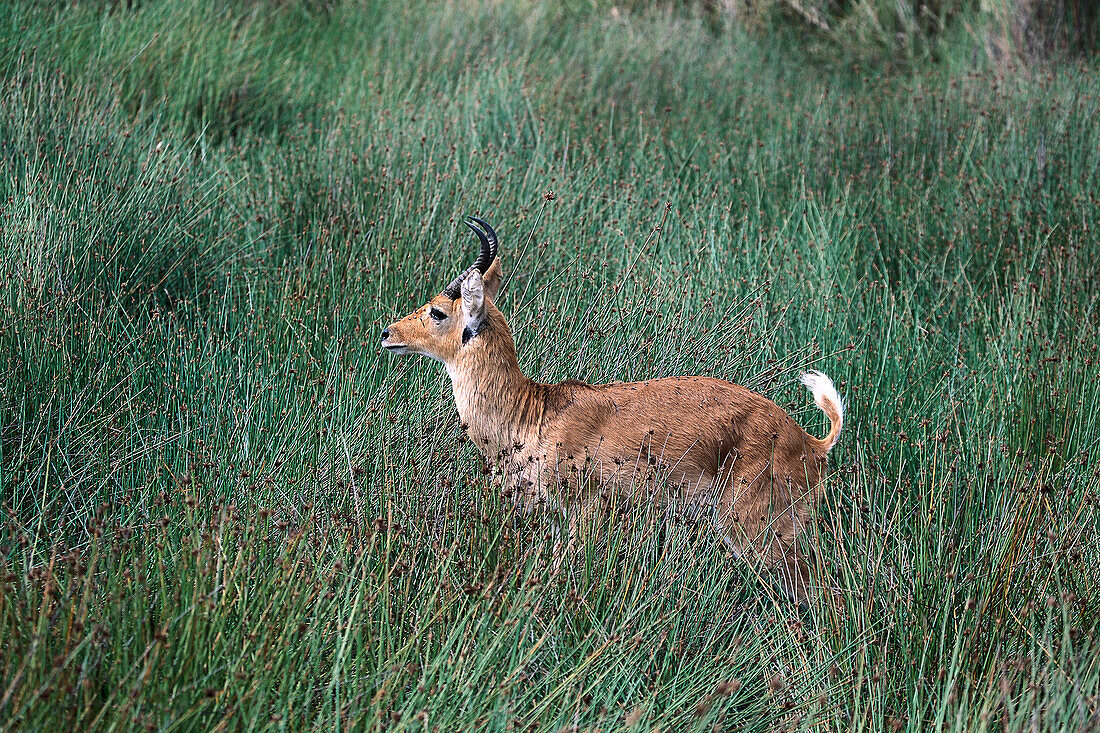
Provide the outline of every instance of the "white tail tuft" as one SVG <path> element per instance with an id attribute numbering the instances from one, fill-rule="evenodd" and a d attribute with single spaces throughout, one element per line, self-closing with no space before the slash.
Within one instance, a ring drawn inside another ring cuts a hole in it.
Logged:
<path id="1" fill-rule="evenodd" d="M 828 376 L 819 371 L 810 371 L 801 375 L 800 380 L 806 387 L 812 391 L 816 405 L 825 412 L 831 423 L 827 436 L 821 441 L 825 450 L 829 450 L 836 442 L 843 424 L 843 415 L 844 409 L 843 402 L 832 381 Z"/>

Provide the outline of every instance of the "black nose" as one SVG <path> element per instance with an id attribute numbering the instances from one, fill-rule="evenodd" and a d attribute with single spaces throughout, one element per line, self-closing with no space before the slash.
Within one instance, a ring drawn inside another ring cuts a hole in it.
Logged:
<path id="1" fill-rule="evenodd" d="M 382 339 L 383 340 L 387 340 L 389 336 L 389 332 L 388 328 L 383 330 L 381 335 Z"/>

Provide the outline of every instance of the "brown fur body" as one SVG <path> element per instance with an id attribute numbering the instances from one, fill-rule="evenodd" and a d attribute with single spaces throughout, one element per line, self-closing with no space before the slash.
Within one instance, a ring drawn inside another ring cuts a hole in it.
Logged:
<path id="1" fill-rule="evenodd" d="M 782 573 L 785 585 L 795 598 L 804 599 L 808 573 L 795 545 L 816 502 L 825 455 L 836 440 L 842 421 L 842 405 L 818 398 L 832 425 L 824 440 L 810 436 L 776 403 L 739 385 L 709 377 L 693 376 L 596 385 L 570 380 L 552 386 L 532 381 L 520 371 L 511 330 L 493 302 L 500 285 L 500 260 L 496 259 L 483 277 L 475 271 L 463 284 L 461 301 L 441 295 L 384 331 L 384 346 L 393 351 L 428 355 L 446 364 L 462 425 L 487 461 L 501 472 L 507 489 L 526 501 L 571 507 L 573 537 L 577 515 L 590 513 L 600 493 L 630 503 L 650 498 L 654 492 L 667 492 L 690 504 L 713 508 L 716 522 L 730 546 L 742 554 L 759 556 Z"/>

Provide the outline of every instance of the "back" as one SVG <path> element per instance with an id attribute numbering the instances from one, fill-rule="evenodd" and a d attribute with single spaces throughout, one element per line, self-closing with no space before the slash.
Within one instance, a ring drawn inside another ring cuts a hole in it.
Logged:
<path id="1" fill-rule="evenodd" d="M 553 389 L 569 389 L 571 399 L 555 415 L 548 414 L 542 441 L 545 452 L 582 468 L 578 461 L 600 466 L 605 477 L 612 473 L 619 482 L 664 473 L 664 478 L 687 489 L 710 489 L 722 473 L 736 468 L 739 475 L 752 472 L 754 480 L 774 467 L 777 477 L 787 478 L 800 485 L 816 485 L 819 459 L 814 452 L 811 438 L 774 402 L 737 384 L 709 377 L 673 377 L 637 382 L 590 386 L 575 382 L 556 385 Z"/>

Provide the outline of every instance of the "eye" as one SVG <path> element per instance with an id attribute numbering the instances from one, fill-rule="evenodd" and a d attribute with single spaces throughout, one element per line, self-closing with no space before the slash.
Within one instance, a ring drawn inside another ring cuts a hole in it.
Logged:
<path id="1" fill-rule="evenodd" d="M 429 315 L 434 321 L 439 322 L 446 318 L 446 314 L 442 311 L 434 307 L 430 309 Z"/>

